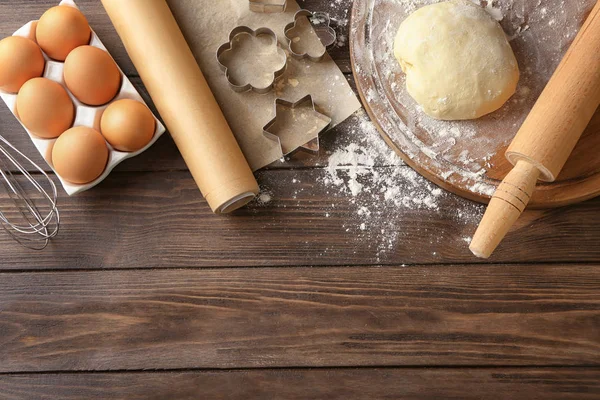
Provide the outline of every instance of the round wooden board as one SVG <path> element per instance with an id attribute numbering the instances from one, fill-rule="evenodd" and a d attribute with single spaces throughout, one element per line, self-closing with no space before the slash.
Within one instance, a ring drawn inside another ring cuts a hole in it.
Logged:
<path id="1" fill-rule="evenodd" d="M 569 3 L 559 0 L 501 0 L 497 3 L 504 16 L 501 24 L 510 39 L 521 70 L 521 79 L 517 92 L 503 108 L 489 115 L 474 121 L 435 121 L 419 111 L 418 106 L 405 90 L 404 75 L 393 55 L 393 40 L 400 24 L 413 10 L 437 0 L 354 0 L 350 31 L 350 43 L 352 67 L 361 98 L 369 115 L 388 144 L 412 167 L 428 179 L 454 193 L 475 201 L 486 203 L 501 180 L 512 167 L 504 156 L 504 152 L 549 79 L 596 0 L 577 0 Z M 586 200 L 600 195 L 600 112 L 597 112 L 556 182 L 539 184 L 530 204 L 539 208 L 562 206 Z"/>

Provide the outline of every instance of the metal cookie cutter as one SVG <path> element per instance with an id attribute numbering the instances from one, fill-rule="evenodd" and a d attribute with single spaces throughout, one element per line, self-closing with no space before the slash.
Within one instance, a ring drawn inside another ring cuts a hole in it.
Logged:
<path id="1" fill-rule="evenodd" d="M 264 136 L 279 143 L 282 149 L 284 155 L 291 153 L 296 148 L 286 148 L 285 143 L 287 138 L 295 138 L 301 135 L 306 136 L 308 141 L 299 148 L 314 152 L 318 152 L 319 148 L 319 134 L 329 127 L 332 121 L 329 117 L 317 111 L 311 95 L 307 95 L 294 103 L 278 98 L 275 102 L 275 118 L 262 128 Z"/>
<path id="2" fill-rule="evenodd" d="M 284 12 L 286 8 L 287 4 L 287 0 L 249 0 L 249 7 L 251 11 L 261 13 L 277 13 Z"/>
<path id="3" fill-rule="evenodd" d="M 299 10 L 294 17 L 294 21 L 286 26 L 284 32 L 289 44 L 289 50 L 293 57 L 299 59 L 307 58 L 315 62 L 322 60 L 326 53 L 328 48 L 332 46 L 336 41 L 337 37 L 335 30 L 330 25 L 331 21 L 328 13 L 318 12 L 313 13 L 307 10 Z"/>
<path id="4" fill-rule="evenodd" d="M 217 52 L 217 61 L 233 90 L 237 92 L 243 92 L 252 90 L 258 93 L 267 93 L 272 89 L 276 81 L 284 74 L 287 64 L 287 57 L 284 50 L 279 47 L 276 34 L 270 28 L 261 28 L 254 30 L 245 26 L 240 26 L 233 29 L 230 33 L 228 42 L 220 46 Z M 250 46 L 273 47 L 274 51 L 270 54 L 264 50 L 242 51 L 245 44 L 243 40 L 244 36 L 255 42 Z M 272 38 L 268 45 L 258 39 L 264 35 Z"/>

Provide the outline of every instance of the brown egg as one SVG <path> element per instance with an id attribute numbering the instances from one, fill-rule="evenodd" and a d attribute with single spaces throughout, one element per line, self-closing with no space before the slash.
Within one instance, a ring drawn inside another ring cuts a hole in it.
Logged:
<path id="1" fill-rule="evenodd" d="M 84 15 L 76 8 L 68 6 L 56 6 L 46 11 L 41 17 L 37 24 L 36 31 L 36 38 L 38 43 L 44 52 L 50 57 L 56 60 L 64 61 L 69 53 L 78 46 L 86 45 L 90 42 L 91 32 L 88 22 Z"/>
<path id="2" fill-rule="evenodd" d="M 105 51 L 92 46 L 81 46 L 72 51 L 65 60 L 64 69 L 64 76 L 65 82 L 69 90 L 74 94 L 77 99 L 86 104 L 96 106 L 104 104 L 113 99 L 117 94 L 120 88 L 121 76 L 120 72 L 116 64 L 109 54 Z"/>
<path id="3" fill-rule="evenodd" d="M 16 105 L 18 117 L 25 126 L 33 134 L 42 138 L 55 138 L 60 135 L 72 125 L 75 113 L 74 106 L 67 92 L 61 85 L 46 78 L 35 78 L 26 82 L 21 88 L 17 96 Z"/>
<path id="4" fill-rule="evenodd" d="M 99 177 L 104 172 L 108 160 L 109 152 L 108 148 L 104 139 L 100 133 L 92 128 L 80 126 L 72 128 L 62 134 L 55 142 L 52 152 L 52 161 L 54 168 L 60 177 L 69 182 L 76 184 L 85 184 L 93 181 Z"/>
<path id="5" fill-rule="evenodd" d="M 37 44 L 31 40 L 23 37 L 15 36 L 10 36 L 0 41 L 0 90 L 12 93 L 18 92 L 22 85 L 31 78 L 39 77 L 43 74 L 45 63 L 41 50 Z"/>
<path id="6" fill-rule="evenodd" d="M 123 99 L 115 102 L 108 106 L 101 116 L 101 133 L 110 144 L 117 150 L 127 152 L 133 152 L 139 150 L 147 145 L 153 139 L 155 128 L 155 120 L 151 112 L 147 106 L 138 101 L 127 99 Z"/>

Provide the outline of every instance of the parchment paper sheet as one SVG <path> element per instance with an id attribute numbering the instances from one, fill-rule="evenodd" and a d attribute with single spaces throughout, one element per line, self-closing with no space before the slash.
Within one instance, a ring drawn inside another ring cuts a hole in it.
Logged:
<path id="1" fill-rule="evenodd" d="M 289 1 L 285 13 L 269 14 L 256 13 L 249 11 L 248 0 L 169 0 L 169 5 L 193 52 L 224 114 L 252 169 L 257 170 L 283 157 L 281 148 L 277 143 L 263 136 L 263 128 L 275 115 L 275 98 L 281 98 L 294 102 L 307 94 L 311 94 L 318 110 L 332 119 L 332 127 L 342 122 L 361 107 L 360 103 L 342 73 L 328 54 L 322 61 L 316 63 L 308 60 L 297 60 L 288 56 L 288 65 L 285 73 L 272 91 L 266 94 L 258 94 L 253 92 L 237 93 L 232 90 L 223 72 L 219 67 L 216 58 L 216 52 L 219 46 L 228 41 L 230 31 L 237 26 L 244 25 L 254 29 L 261 27 L 268 27 L 276 33 L 281 46 L 287 50 L 287 41 L 284 35 L 284 27 L 293 20 L 293 16 L 299 7 L 294 0 Z M 295 149 L 313 139 L 311 133 L 294 137 L 281 137 L 283 147 L 287 149 Z"/>

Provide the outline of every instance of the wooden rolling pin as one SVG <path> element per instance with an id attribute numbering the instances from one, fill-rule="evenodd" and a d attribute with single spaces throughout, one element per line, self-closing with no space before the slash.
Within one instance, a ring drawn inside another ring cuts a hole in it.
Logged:
<path id="1" fill-rule="evenodd" d="M 499 244 L 526 207 L 535 189 L 537 180 L 551 182 L 555 180 L 596 110 L 600 104 L 600 2 L 597 2 L 586 21 L 506 152 L 506 157 L 514 166 L 513 170 L 507 175 L 494 194 L 470 245 L 470 249 L 477 257 L 488 258 Z"/>
<path id="2" fill-rule="evenodd" d="M 191 173 L 214 213 L 228 213 L 244 205 L 254 198 L 259 189 L 253 174 L 178 25 L 165 0 L 101 0 L 144 84 L 167 126 Z"/>

